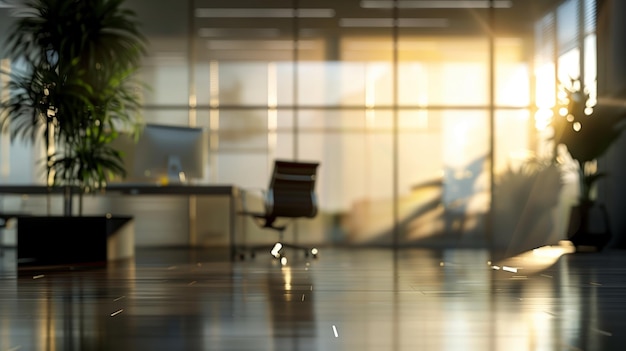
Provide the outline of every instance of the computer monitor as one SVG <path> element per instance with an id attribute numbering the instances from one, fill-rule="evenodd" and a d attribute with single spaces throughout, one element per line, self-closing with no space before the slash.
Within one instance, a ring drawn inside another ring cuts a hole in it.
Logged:
<path id="1" fill-rule="evenodd" d="M 137 144 L 133 171 L 136 176 L 157 179 L 167 178 L 169 182 L 178 183 L 184 183 L 189 180 L 200 179 L 204 178 L 205 152 L 205 134 L 202 128 L 197 128 L 147 124 L 142 131 Z"/>
<path id="2" fill-rule="evenodd" d="M 116 148 L 124 152 L 124 162 L 127 172 L 126 181 L 141 181 L 180 184 L 204 178 L 207 147 L 205 131 L 201 128 L 197 128 L 152 124 L 146 124 L 143 129 L 136 143 L 129 136 L 125 136 L 116 141 Z"/>

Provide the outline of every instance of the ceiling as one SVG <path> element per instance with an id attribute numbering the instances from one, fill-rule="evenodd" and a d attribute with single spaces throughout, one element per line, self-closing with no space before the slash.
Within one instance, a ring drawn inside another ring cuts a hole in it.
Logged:
<path id="1" fill-rule="evenodd" d="M 291 55 L 294 39 L 300 41 L 301 49 L 306 50 L 306 45 L 313 45 L 311 52 L 320 51 L 315 46 L 323 45 L 325 53 L 332 52 L 332 46 L 341 39 L 360 37 L 369 39 L 398 37 L 403 38 L 428 37 L 486 37 L 492 27 L 497 37 L 532 37 L 535 20 L 562 0 L 293 0 L 217 0 L 159 1 L 157 6 L 155 0 L 126 0 L 126 5 L 137 13 L 142 24 L 142 30 L 156 46 L 157 51 L 176 49 L 185 50 L 189 38 L 195 39 L 199 58 L 212 59 L 202 54 L 210 52 L 218 55 L 237 47 L 240 56 L 251 44 L 269 46 L 272 54 L 278 56 Z M 16 9 L 23 0 L 0 0 L 0 12 L 16 13 Z"/>

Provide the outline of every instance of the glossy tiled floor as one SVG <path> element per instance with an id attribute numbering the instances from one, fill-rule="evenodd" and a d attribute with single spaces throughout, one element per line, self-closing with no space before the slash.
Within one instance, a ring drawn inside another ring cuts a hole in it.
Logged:
<path id="1" fill-rule="evenodd" d="M 413 248 L 396 252 L 384 249 L 324 249 L 317 260 L 292 258 L 285 267 L 262 255 L 252 261 L 230 262 L 213 253 L 176 250 L 139 250 L 135 261 L 116 264 L 104 269 L 25 275 L 16 275 L 15 252 L 7 249 L 0 265 L 0 351 L 39 350 L 328 350 L 503 350 L 624 350 L 626 343 L 626 254 L 621 251 L 587 254 L 567 254 L 555 260 L 551 254 L 490 263 L 487 251 L 454 249 L 439 251 Z"/>

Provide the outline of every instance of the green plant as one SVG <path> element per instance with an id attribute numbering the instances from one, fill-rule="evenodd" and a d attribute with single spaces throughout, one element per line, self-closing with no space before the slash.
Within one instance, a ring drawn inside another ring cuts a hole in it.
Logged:
<path id="1" fill-rule="evenodd" d="M 0 117 L 0 128 L 10 131 L 11 138 L 43 139 L 47 150 L 46 169 L 49 186 L 79 187 L 81 194 L 104 187 L 112 175 L 124 176 L 125 172 L 120 152 L 109 146 L 121 130 L 138 133 L 141 126 L 139 86 L 136 77 L 147 42 L 140 32 L 135 13 L 122 7 L 123 0 L 32 0 L 25 3 L 25 15 L 16 20 L 8 38 L 7 48 L 14 67 L 11 72 L 2 72 L 10 76 L 8 87 L 10 94 L 8 101 L 3 102 Z"/>
<path id="2" fill-rule="evenodd" d="M 596 102 L 592 101 L 589 92 L 581 88 L 579 80 L 572 80 L 570 86 L 562 88 L 561 110 L 560 115 L 554 119 L 555 141 L 557 145 L 564 145 L 571 157 L 575 162 L 575 166 L 579 176 L 579 185 L 580 189 L 579 198 L 580 203 L 593 201 L 592 196 L 592 190 L 597 181 L 607 174 L 598 171 L 596 162 L 620 136 L 626 126 L 624 122 L 626 117 L 626 109 L 623 104 L 615 103 L 608 99 L 600 99 Z"/>

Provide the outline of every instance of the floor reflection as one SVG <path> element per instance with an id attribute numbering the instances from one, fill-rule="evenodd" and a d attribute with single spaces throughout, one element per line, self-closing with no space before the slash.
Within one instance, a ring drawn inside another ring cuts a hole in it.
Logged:
<path id="1" fill-rule="evenodd" d="M 619 251 L 585 254 L 564 253 L 554 257 L 554 247 L 541 252 L 535 264 L 528 264 L 533 253 L 499 262 L 490 262 L 488 251 L 472 249 L 427 250 L 345 249 L 326 248 L 317 259 L 291 259 L 286 267 L 263 254 L 253 260 L 233 262 L 209 253 L 181 250 L 139 251 L 136 260 L 112 265 L 104 269 L 51 272 L 29 276 L 17 275 L 9 249 L 0 261 L 0 350 L 374 350 L 507 350 L 621 350 L 626 341 L 623 313 L 626 308 L 626 255 Z M 546 265 L 547 256 L 555 259 Z"/>

